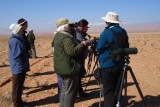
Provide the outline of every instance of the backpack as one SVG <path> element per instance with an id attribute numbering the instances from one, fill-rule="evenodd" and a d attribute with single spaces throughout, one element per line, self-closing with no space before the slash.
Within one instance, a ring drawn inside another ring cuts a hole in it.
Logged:
<path id="1" fill-rule="evenodd" d="M 121 61 L 124 55 L 120 54 L 113 54 L 113 51 L 120 48 L 129 48 L 128 37 L 128 36 L 125 30 L 123 28 L 123 31 L 121 33 L 117 32 L 112 29 L 110 30 L 112 31 L 114 38 L 114 42 L 113 43 L 109 43 L 109 48 L 111 49 L 110 54 L 110 58 L 114 61 Z"/>

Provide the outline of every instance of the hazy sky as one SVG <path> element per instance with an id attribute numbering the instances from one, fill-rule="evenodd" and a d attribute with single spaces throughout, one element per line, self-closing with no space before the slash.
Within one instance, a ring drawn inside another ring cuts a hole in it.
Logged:
<path id="1" fill-rule="evenodd" d="M 91 27 L 105 26 L 105 25 L 104 21 L 100 18 L 107 14 L 107 12 L 112 11 L 118 13 L 121 21 L 124 22 L 121 24 L 125 26 L 128 25 L 146 24 L 157 23 L 155 24 L 160 23 L 160 0 L 0 0 L 0 35 L 5 33 L 10 34 L 10 32 L 8 28 L 12 23 L 16 23 L 18 19 L 23 18 L 24 18 L 29 21 L 29 25 L 28 29 L 34 29 L 35 32 L 46 32 L 50 33 L 54 32 L 55 28 L 55 23 L 58 18 L 60 18 L 64 17 L 69 19 L 72 21 L 78 21 L 83 18 L 87 19 L 89 22 Z"/>

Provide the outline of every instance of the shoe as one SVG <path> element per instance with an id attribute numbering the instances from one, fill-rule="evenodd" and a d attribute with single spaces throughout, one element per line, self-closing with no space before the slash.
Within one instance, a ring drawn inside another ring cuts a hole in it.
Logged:
<path id="1" fill-rule="evenodd" d="M 27 94 L 23 93 L 22 95 L 22 99 L 23 98 L 27 97 Z"/>
<path id="2" fill-rule="evenodd" d="M 83 91 L 79 93 L 79 96 L 82 97 L 89 97 L 89 95 Z"/>
<path id="3" fill-rule="evenodd" d="M 27 105 L 27 102 L 23 101 L 23 107 L 29 107 L 29 105 Z"/>

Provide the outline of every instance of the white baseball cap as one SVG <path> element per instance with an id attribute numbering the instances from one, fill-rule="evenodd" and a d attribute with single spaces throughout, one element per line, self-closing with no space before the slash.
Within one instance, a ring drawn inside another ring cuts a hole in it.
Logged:
<path id="1" fill-rule="evenodd" d="M 19 32 L 22 27 L 23 26 L 21 26 L 18 24 L 14 23 L 10 25 L 9 30 L 13 32 L 11 33 L 17 34 Z"/>

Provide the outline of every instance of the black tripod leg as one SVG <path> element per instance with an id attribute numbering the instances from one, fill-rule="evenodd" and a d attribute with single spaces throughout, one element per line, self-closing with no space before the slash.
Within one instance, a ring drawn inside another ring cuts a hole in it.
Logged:
<path id="1" fill-rule="evenodd" d="M 136 84 L 136 87 L 139 93 L 141 98 L 144 102 L 146 105 L 146 102 L 143 95 L 141 90 L 139 86 L 135 76 L 130 66 L 129 65 L 128 70 L 129 70 L 131 75 L 133 79 L 135 84 Z"/>
<path id="2" fill-rule="evenodd" d="M 127 72 L 125 72 L 125 96 L 127 96 Z"/>
<path id="3" fill-rule="evenodd" d="M 89 75 L 92 62 L 93 53 L 89 53 L 88 62 L 87 70 L 86 74 Z"/>
<path id="4" fill-rule="evenodd" d="M 120 90 L 119 90 L 117 102 L 116 107 L 120 107 L 121 106 L 120 102 L 121 100 L 123 87 L 124 83 L 125 75 L 126 73 L 124 72 L 128 72 L 126 70 L 126 66 L 124 66 L 122 73 L 121 83 L 120 86 Z"/>
<path id="5" fill-rule="evenodd" d="M 127 73 L 128 69 L 127 68 L 125 74 L 124 87 L 124 95 L 123 102 L 122 102 L 124 107 L 126 107 L 128 103 L 127 96 Z"/>
<path id="6" fill-rule="evenodd" d="M 115 93 L 116 98 L 117 97 L 118 91 L 119 90 L 122 78 L 122 73 L 124 72 L 121 72 L 120 75 L 116 88 Z"/>

